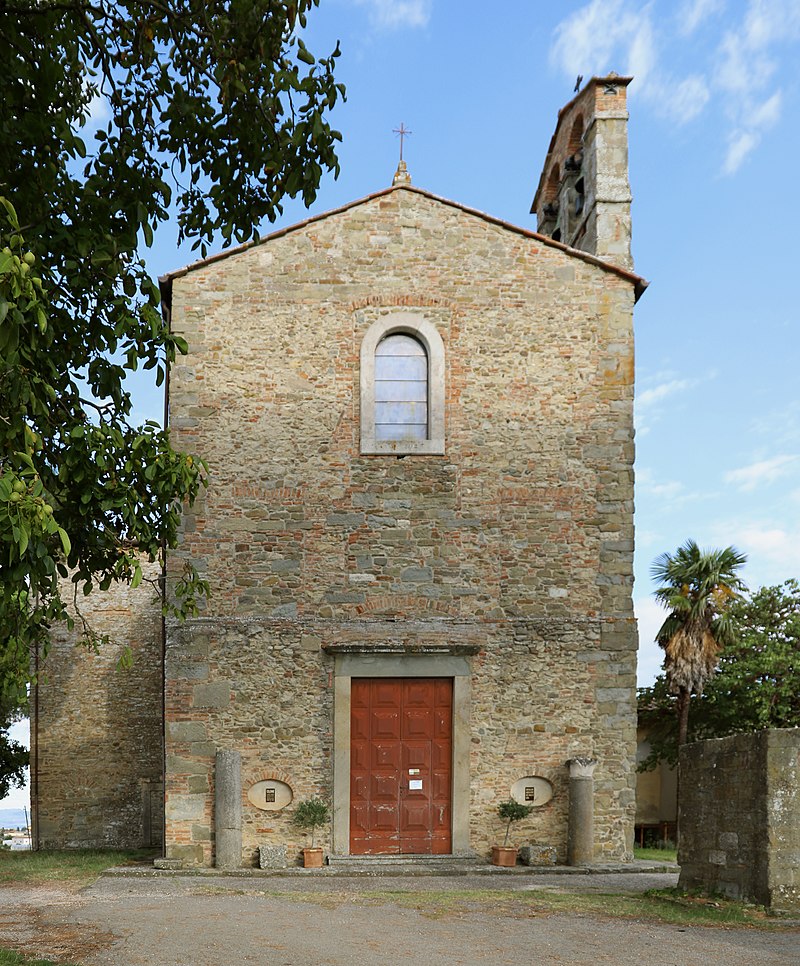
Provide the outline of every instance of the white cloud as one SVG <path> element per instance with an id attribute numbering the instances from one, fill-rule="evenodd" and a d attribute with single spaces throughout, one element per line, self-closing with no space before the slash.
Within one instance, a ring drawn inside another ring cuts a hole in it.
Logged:
<path id="1" fill-rule="evenodd" d="M 788 403 L 783 403 L 780 408 L 764 411 L 752 419 L 748 430 L 755 436 L 769 439 L 774 448 L 789 448 L 793 449 L 800 445 L 800 401 L 794 400 Z"/>
<path id="2" fill-rule="evenodd" d="M 638 410 L 646 409 L 670 396 L 690 388 L 695 385 L 695 381 L 686 379 L 681 380 L 673 379 L 661 383 L 650 389 L 644 390 L 636 395 L 636 406 Z"/>
<path id="3" fill-rule="evenodd" d="M 710 534 L 710 544 L 716 546 L 733 545 L 748 556 L 748 560 L 742 574 L 750 588 L 779 583 L 800 573 L 800 525 L 795 514 L 790 514 L 784 504 L 783 511 L 784 519 L 777 523 L 773 520 L 743 520 L 739 518 L 718 521 L 713 527 Z"/>
<path id="4" fill-rule="evenodd" d="M 652 422 L 656 421 L 661 414 L 660 404 L 671 397 L 676 396 L 692 388 L 704 380 L 690 379 L 681 379 L 662 377 L 662 381 L 651 387 L 637 392 L 635 397 L 634 410 L 636 430 L 637 435 L 643 436 L 650 432 Z M 705 378 L 713 378 L 717 374 L 712 372 Z"/>
<path id="5" fill-rule="evenodd" d="M 673 501 L 684 494 L 684 488 L 683 484 L 677 481 L 666 481 L 668 482 L 649 484 L 646 488 L 650 494 L 666 501 Z"/>
<path id="6" fill-rule="evenodd" d="M 748 554 L 750 563 L 765 569 L 767 573 L 776 575 L 760 578 L 759 582 L 771 582 L 785 579 L 800 573 L 800 528 L 788 529 L 780 527 L 761 526 L 754 524 L 742 528 L 737 537 L 737 546 Z"/>
<path id="7" fill-rule="evenodd" d="M 679 28 L 681 33 L 685 35 L 691 34 L 709 18 L 723 9 L 725 5 L 725 0 L 685 0 L 679 12 Z"/>
<path id="8" fill-rule="evenodd" d="M 433 0 L 353 0 L 357 5 L 367 7 L 370 20 L 375 26 L 385 30 L 422 27 L 427 25 L 431 16 Z"/>
<path id="9" fill-rule="evenodd" d="M 753 124 L 760 128 L 767 128 L 772 126 L 780 119 L 782 106 L 782 92 L 778 91 L 769 98 L 763 102 L 760 106 L 756 106 L 751 115 Z"/>
<path id="10" fill-rule="evenodd" d="M 746 158 L 756 147 L 761 139 L 760 135 L 753 131 L 741 130 L 734 130 L 728 137 L 728 147 L 722 169 L 724 174 L 731 175 L 737 171 Z"/>
<path id="11" fill-rule="evenodd" d="M 670 84 L 665 82 L 661 85 L 662 111 L 665 115 L 678 122 L 687 123 L 703 111 L 707 104 L 711 95 L 706 79 L 701 75 L 692 75 L 679 82 Z"/>
<path id="12" fill-rule="evenodd" d="M 786 454 L 775 457 L 771 459 L 758 461 L 737 469 L 726 472 L 724 476 L 725 482 L 733 484 L 745 492 L 750 492 L 762 485 L 770 484 L 790 472 L 792 466 L 797 464 L 798 456 Z"/>
<path id="13" fill-rule="evenodd" d="M 783 102 L 782 89 L 767 90 L 781 66 L 780 47 L 800 39 L 800 0 L 749 0 L 744 18 L 735 28 L 726 32 L 719 46 L 712 80 L 715 87 L 726 96 L 727 112 L 732 123 L 723 168 L 724 174 L 733 175 L 757 147 L 766 131 L 775 125 L 781 117 Z"/>
<path id="14" fill-rule="evenodd" d="M 651 3 L 636 11 L 626 0 L 593 0 L 589 4 L 576 11 L 557 26 L 555 43 L 551 53 L 551 61 L 570 75 L 604 75 L 613 69 L 626 72 L 635 72 L 639 82 L 644 82 L 655 57 L 652 25 L 650 17 Z"/>

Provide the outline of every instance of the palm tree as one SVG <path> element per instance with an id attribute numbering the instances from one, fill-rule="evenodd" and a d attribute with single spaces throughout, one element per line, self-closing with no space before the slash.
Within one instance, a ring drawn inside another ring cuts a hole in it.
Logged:
<path id="1" fill-rule="evenodd" d="M 651 568 L 651 576 L 661 584 L 654 592 L 655 598 L 670 611 L 656 636 L 656 641 L 665 651 L 664 667 L 670 692 L 677 695 L 678 729 L 678 746 L 685 744 L 687 739 L 690 699 L 691 693 L 702 694 L 706 682 L 714 672 L 721 649 L 736 639 L 729 606 L 739 599 L 746 586 L 736 572 L 746 561 L 746 556 L 733 548 L 701 551 L 695 541 L 689 540 L 673 554 L 664 553 L 655 560 Z"/>

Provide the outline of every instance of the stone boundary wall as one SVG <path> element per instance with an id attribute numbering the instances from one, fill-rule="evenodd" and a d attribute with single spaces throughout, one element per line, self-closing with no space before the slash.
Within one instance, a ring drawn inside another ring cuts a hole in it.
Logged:
<path id="1" fill-rule="evenodd" d="M 698 888 L 760 903 L 776 911 L 800 912 L 800 729 L 777 729 L 694 743 L 681 750 L 679 768 L 681 794 L 679 863 L 681 867 L 680 887 Z"/>

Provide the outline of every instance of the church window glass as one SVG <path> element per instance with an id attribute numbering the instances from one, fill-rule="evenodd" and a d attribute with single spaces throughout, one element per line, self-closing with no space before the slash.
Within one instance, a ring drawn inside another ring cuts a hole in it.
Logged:
<path id="1" fill-rule="evenodd" d="M 409 335 L 401 333 L 387 336 L 377 346 L 375 357 L 375 440 L 425 440 L 428 434 L 428 359 L 424 348 L 418 340 Z"/>

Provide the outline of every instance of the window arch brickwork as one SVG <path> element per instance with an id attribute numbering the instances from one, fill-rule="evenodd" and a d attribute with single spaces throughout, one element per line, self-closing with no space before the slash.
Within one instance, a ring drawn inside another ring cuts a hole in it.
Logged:
<path id="1" fill-rule="evenodd" d="M 444 348 L 442 340 L 436 328 L 420 314 L 412 312 L 394 312 L 374 322 L 367 331 L 362 341 L 360 359 L 361 447 L 362 454 L 445 454 L 444 427 Z M 394 334 L 404 334 L 412 337 L 422 346 L 427 357 L 427 431 L 424 439 L 380 439 L 376 433 L 376 351 L 383 340 Z"/>

